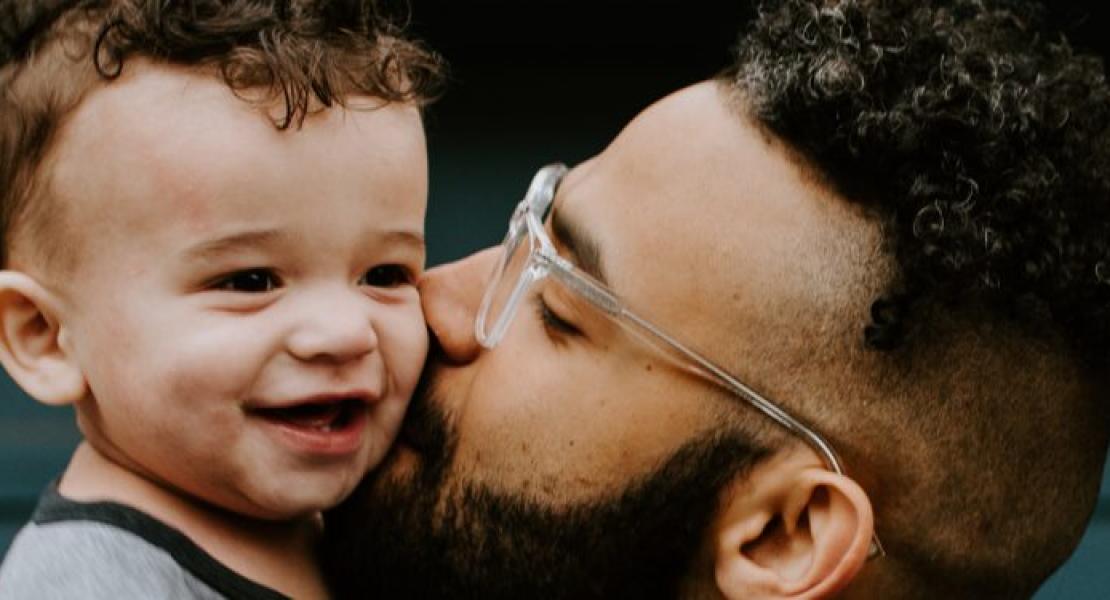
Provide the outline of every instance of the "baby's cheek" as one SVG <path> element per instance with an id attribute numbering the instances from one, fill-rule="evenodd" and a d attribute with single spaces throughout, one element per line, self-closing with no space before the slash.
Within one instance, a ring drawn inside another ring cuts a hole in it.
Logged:
<path id="1" fill-rule="evenodd" d="M 191 339 L 181 339 L 170 360 L 160 361 L 162 365 L 162 378 L 165 384 L 173 386 L 174 395 L 180 399 L 199 403 L 219 399 L 226 402 L 246 395 L 259 370 L 259 362 L 250 345 L 236 342 L 214 330 L 210 336 L 197 336 Z"/>
<path id="2" fill-rule="evenodd" d="M 383 357 L 392 379 L 398 387 L 397 391 L 407 397 L 412 393 L 423 367 L 428 352 L 429 344 L 428 333 L 419 301 L 417 300 L 409 304 L 395 307 L 387 326 L 388 330 L 383 343 Z"/>

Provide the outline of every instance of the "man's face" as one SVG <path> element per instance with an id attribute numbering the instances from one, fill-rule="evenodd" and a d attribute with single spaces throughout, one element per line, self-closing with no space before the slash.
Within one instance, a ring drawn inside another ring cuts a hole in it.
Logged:
<path id="1" fill-rule="evenodd" d="M 479 595 L 569 596 L 673 589 L 692 564 L 713 513 L 718 490 L 752 461 L 759 450 L 724 424 L 733 414 L 749 421 L 763 419 L 737 399 L 683 372 L 557 282 L 540 285 L 524 302 L 506 336 L 493 351 L 482 351 L 473 337 L 474 317 L 497 253 L 493 249 L 429 272 L 421 284 L 426 318 L 443 351 L 430 359 L 423 388 L 393 454 L 328 524 L 335 561 L 362 559 L 350 572 L 335 571 L 333 577 L 373 590 L 415 594 L 467 590 Z M 570 172 L 558 190 L 547 230 L 562 253 L 574 259 L 595 253 L 601 276 L 629 307 L 772 396 L 789 376 L 763 368 L 782 355 L 776 343 L 800 308 L 814 303 L 805 270 L 787 268 L 800 255 L 819 254 L 808 247 L 835 208 L 821 199 L 786 157 L 725 105 L 714 84 L 700 84 L 663 100 L 635 119 L 604 153 Z"/>
<path id="2" fill-rule="evenodd" d="M 156 483 L 237 512 L 267 519 L 310 514 L 339 502 L 384 454 L 393 440 L 426 353 L 427 337 L 415 284 L 422 272 L 426 168 L 421 120 L 414 107 L 390 105 L 368 110 L 327 109 L 310 115 L 300 129 L 279 132 L 258 108 L 236 97 L 216 76 L 130 62 L 125 77 L 92 94 L 74 115 L 58 147 L 51 185 L 65 209 L 76 262 L 70 273 L 53 283 L 66 304 L 62 342 L 77 360 L 90 389 L 88 397 L 77 405 L 81 428 L 92 445 L 111 460 Z"/>

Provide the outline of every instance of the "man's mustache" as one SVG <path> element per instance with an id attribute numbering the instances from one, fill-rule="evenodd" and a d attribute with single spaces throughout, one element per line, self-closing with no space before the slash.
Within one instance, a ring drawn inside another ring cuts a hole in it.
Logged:
<path id="1" fill-rule="evenodd" d="M 442 352 L 433 341 L 427 360 L 411 399 L 400 429 L 400 442 L 410 447 L 430 463 L 438 463 L 447 461 L 453 435 L 448 418 L 441 402 L 437 402 L 437 384 L 442 356 Z"/>

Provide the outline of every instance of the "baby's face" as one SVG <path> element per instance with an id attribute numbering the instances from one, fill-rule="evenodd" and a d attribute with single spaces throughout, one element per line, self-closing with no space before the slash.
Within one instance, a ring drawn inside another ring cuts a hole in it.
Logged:
<path id="1" fill-rule="evenodd" d="M 309 116 L 302 128 L 281 132 L 258 109 L 238 99 L 216 78 L 130 62 L 123 78 L 90 96 L 67 126 L 58 145 L 51 188 L 68 210 L 78 266 L 60 283 L 67 315 L 61 336 L 82 365 L 91 396 L 77 406 L 80 424 L 90 442 L 110 458 L 147 478 L 235 512 L 266 518 L 289 518 L 328 507 L 340 501 L 383 456 L 393 440 L 427 352 L 427 335 L 415 284 L 424 265 L 423 225 L 426 197 L 426 160 L 422 125 L 416 108 L 394 104 L 371 110 L 328 109 Z"/>

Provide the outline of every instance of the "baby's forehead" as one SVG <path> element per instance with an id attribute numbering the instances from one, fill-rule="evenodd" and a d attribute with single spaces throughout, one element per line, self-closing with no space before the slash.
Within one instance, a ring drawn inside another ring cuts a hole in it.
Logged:
<path id="1" fill-rule="evenodd" d="M 150 210 L 172 208 L 188 213 L 192 193 L 204 193 L 205 182 L 221 175 L 215 171 L 230 161 L 212 159 L 235 150 L 236 139 L 248 133 L 243 123 L 228 113 L 240 110 L 247 115 L 252 108 L 241 100 L 221 96 L 231 93 L 214 78 L 136 64 L 122 79 L 96 88 L 67 120 L 54 147 L 49 176 L 52 195 L 62 209 L 81 222 L 81 230 L 91 234 L 106 226 L 158 226 L 158 222 L 143 218 Z M 256 120 L 260 129 L 266 125 L 260 114 Z M 172 197 L 172 206 L 160 206 Z"/>
<path id="2" fill-rule="evenodd" d="M 82 153 L 91 156 L 110 145 L 118 155 L 154 160 L 167 151 L 199 139 L 217 140 L 218 136 L 243 135 L 252 123 L 258 131 L 266 131 L 268 123 L 263 110 L 237 95 L 214 75 L 199 70 L 152 64 L 144 61 L 133 61 L 119 79 L 103 83 L 91 91 L 69 117 L 61 131 L 55 153 L 60 161 Z"/>
<path id="3" fill-rule="evenodd" d="M 259 229 L 297 229 L 314 221 L 334 219 L 336 239 L 355 239 L 374 230 L 403 232 L 422 237 L 427 184 L 427 173 L 423 131 L 418 111 L 410 105 L 382 103 L 370 110 L 333 108 L 309 115 L 301 127 L 279 130 L 265 107 L 233 92 L 214 74 L 143 64 L 119 80 L 94 91 L 72 116 L 57 143 L 50 173 L 52 195 L 66 214 L 56 220 L 69 221 L 74 245 L 107 244 L 107 240 L 128 240 L 132 252 L 143 252 L 142 242 L 171 233 L 179 238 L 240 223 Z"/>
<path id="4" fill-rule="evenodd" d="M 94 91 L 74 113 L 60 135 L 54 154 L 53 186 L 62 193 L 81 191 L 73 197 L 104 191 L 107 197 L 122 184 L 137 186 L 156 178 L 158 188 L 169 185 L 186 194 L 215 193 L 206 187 L 212 182 L 241 183 L 254 173 L 269 168 L 275 177 L 282 163 L 318 162 L 325 166 L 344 162 L 343 150 L 354 149 L 350 138 L 381 133 L 382 128 L 410 128 L 399 137 L 409 136 L 408 145 L 418 144 L 423 154 L 423 134 L 416 111 L 372 110 L 365 113 L 386 113 L 394 119 L 380 118 L 369 124 L 363 119 L 324 114 L 349 110 L 335 109 L 312 114 L 303 126 L 279 131 L 272 118 L 272 105 L 258 104 L 249 92 L 232 91 L 215 73 L 135 62 L 129 64 L 125 76 Z M 315 141 L 326 134 L 340 143 L 325 157 Z M 333 167 L 320 178 L 342 178 L 349 173 Z M 96 159 L 98 169 L 87 169 L 85 162 Z M 375 150 L 372 146 L 365 162 L 373 161 Z M 160 190 L 151 188 L 150 197 L 157 197 Z M 416 128 L 402 121 L 415 121 Z"/>

